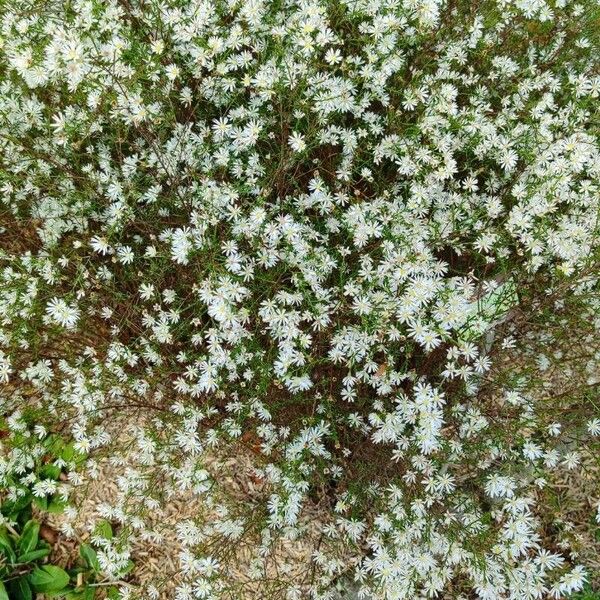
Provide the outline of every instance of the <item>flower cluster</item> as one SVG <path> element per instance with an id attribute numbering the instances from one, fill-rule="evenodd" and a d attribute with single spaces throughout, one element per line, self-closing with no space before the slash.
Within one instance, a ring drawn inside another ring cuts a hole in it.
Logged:
<path id="1" fill-rule="evenodd" d="M 500 378 L 493 357 L 510 355 L 522 340 L 548 342 L 552 324 L 569 315 L 564 298 L 576 299 L 579 313 L 592 316 L 599 305 L 600 122 L 597 25 L 600 8 L 595 0 L 486 0 L 476 3 L 435 0 L 304 0 L 228 2 L 201 0 L 27 0 L 0 7 L 0 384 L 23 386 L 23 396 L 1 393 L 0 406 L 7 415 L 26 406 L 44 410 L 46 427 L 69 427 L 76 451 L 89 455 L 89 476 L 95 476 L 97 453 L 119 454 L 123 415 L 131 429 L 130 467 L 118 483 L 119 497 L 100 511 L 121 527 L 122 539 L 104 542 L 99 558 L 106 573 L 121 573 L 129 561 L 131 543 L 161 536 L 150 518 L 163 501 L 185 492 L 201 498 L 207 511 L 179 525 L 182 580 L 171 593 L 176 599 L 244 597 L 227 575 L 228 547 L 250 547 L 249 579 L 277 597 L 327 599 L 343 581 L 355 580 L 360 597 L 393 600 L 471 593 L 482 600 L 560 598 L 583 587 L 589 576 L 563 538 L 564 553 L 546 545 L 542 493 L 561 469 L 581 470 L 598 443 L 599 415 L 552 403 L 517 369 Z M 314 543 L 303 576 L 273 577 L 268 563 L 278 541 L 311 540 L 306 514 L 325 505 L 320 541 Z M 227 466 L 215 458 L 241 448 L 252 455 L 259 492 L 251 503 L 225 497 Z M 587 319 L 587 377 L 593 378 L 600 362 L 600 320 Z M 539 315 L 550 302 L 545 328 L 526 338 L 523 315 Z M 541 373 L 562 357 L 536 355 L 533 360 Z M 169 597 L 153 584 L 140 594 Z M 20 468 L 12 454 L 2 472 Z M 35 495 L 55 493 L 38 485 Z"/>

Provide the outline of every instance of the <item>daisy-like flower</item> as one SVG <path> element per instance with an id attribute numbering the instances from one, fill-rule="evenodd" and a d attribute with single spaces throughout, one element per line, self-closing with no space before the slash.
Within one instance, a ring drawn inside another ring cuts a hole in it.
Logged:
<path id="1" fill-rule="evenodd" d="M 342 57 L 341 52 L 337 49 L 330 48 L 325 55 L 325 60 L 328 64 L 333 65 L 338 64 L 342 61 Z"/>
<path id="2" fill-rule="evenodd" d="M 93 236 L 90 241 L 90 245 L 94 251 L 100 254 L 105 255 L 110 252 L 110 246 L 105 238 L 98 236 Z"/>
<path id="3" fill-rule="evenodd" d="M 165 69 L 165 73 L 167 77 L 170 81 L 173 81 L 178 78 L 180 74 L 180 70 L 178 66 L 174 64 L 169 64 Z"/>
<path id="4" fill-rule="evenodd" d="M 303 152 L 306 148 L 306 143 L 303 135 L 295 131 L 288 137 L 288 143 L 294 152 Z"/>
<path id="5" fill-rule="evenodd" d="M 151 41 L 151 50 L 153 54 L 161 55 L 165 48 L 165 46 L 163 40 L 159 39 Z"/>
<path id="6" fill-rule="evenodd" d="M 130 246 L 122 246 L 117 249 L 118 261 L 123 264 L 127 265 L 132 263 L 134 259 L 134 252 Z"/>
<path id="7" fill-rule="evenodd" d="M 151 284 L 141 284 L 139 292 L 140 292 L 140 297 L 144 300 L 149 300 L 154 294 L 154 286 Z"/>
<path id="8" fill-rule="evenodd" d="M 590 435 L 595 436 L 600 436 L 600 418 L 596 418 L 587 422 L 587 429 Z"/>
<path id="9" fill-rule="evenodd" d="M 68 329 L 73 329 L 78 321 L 80 315 L 80 311 L 76 306 L 67 304 L 63 299 L 57 298 L 55 297 L 49 301 L 46 307 L 46 312 L 51 319 L 56 323 Z"/>
<path id="10" fill-rule="evenodd" d="M 9 377 L 12 370 L 11 365 L 10 358 L 0 351 L 0 382 L 5 383 L 9 382 Z"/>

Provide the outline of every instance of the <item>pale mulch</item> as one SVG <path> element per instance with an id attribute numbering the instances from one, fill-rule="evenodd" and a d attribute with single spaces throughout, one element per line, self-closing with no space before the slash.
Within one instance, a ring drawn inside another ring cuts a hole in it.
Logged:
<path id="1" fill-rule="evenodd" d="M 132 545 L 132 558 L 136 566 L 127 580 L 132 589 L 141 592 L 141 597 L 147 597 L 143 591 L 151 584 L 159 589 L 159 598 L 174 599 L 176 586 L 184 580 L 179 563 L 179 554 L 185 549 L 177 537 L 175 526 L 185 520 L 195 520 L 199 515 L 210 520 L 210 512 L 201 498 L 191 493 L 171 490 L 169 499 L 144 520 L 163 537 L 159 541 L 137 538 Z M 98 459 L 97 477 L 86 479 L 85 484 L 74 487 L 71 502 L 78 512 L 73 520 L 65 514 L 48 515 L 45 522 L 54 532 L 57 538 L 52 560 L 69 567 L 77 562 L 79 543 L 88 541 L 95 522 L 103 518 L 99 509 L 103 504 L 110 505 L 119 497 L 120 492 L 117 481 L 131 465 L 125 451 L 116 459 L 114 454 L 109 457 Z M 319 546 L 323 522 L 315 509 L 304 512 L 303 521 L 305 535 L 299 540 L 276 541 L 263 578 L 251 578 L 248 573 L 250 563 L 254 557 L 249 544 L 239 544 L 226 567 L 228 576 L 236 590 L 231 597 L 257 600 L 263 597 L 263 588 L 270 582 L 278 590 L 277 581 L 305 583 L 311 568 L 311 554 Z M 206 466 L 207 470 L 219 474 L 219 483 L 228 499 L 241 504 L 252 502 L 264 495 L 262 482 L 256 475 L 251 452 L 239 452 L 222 460 L 212 459 Z M 116 441 L 110 445 L 121 450 L 128 447 L 131 438 L 126 425 L 115 423 L 114 430 L 119 432 Z M 76 531 L 74 536 L 65 535 L 64 528 L 66 522 Z"/>

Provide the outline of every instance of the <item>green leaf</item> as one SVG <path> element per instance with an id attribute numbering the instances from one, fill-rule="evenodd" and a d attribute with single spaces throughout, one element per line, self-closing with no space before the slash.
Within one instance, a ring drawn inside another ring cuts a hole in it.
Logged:
<path id="1" fill-rule="evenodd" d="M 66 596 L 66 600 L 93 600 L 97 589 L 89 586 L 86 586 L 82 591 L 75 590 Z"/>
<path id="2" fill-rule="evenodd" d="M 12 548 L 13 546 L 13 542 L 11 538 L 8 533 L 7 529 L 4 527 L 0 527 L 0 551 L 2 547 Z"/>
<path id="3" fill-rule="evenodd" d="M 45 565 L 41 567 L 34 569 L 29 576 L 29 582 L 37 593 L 49 593 L 61 591 L 68 585 L 70 578 L 68 574 L 61 568 L 53 565 Z"/>
<path id="4" fill-rule="evenodd" d="M 100 536 L 106 539 L 112 539 L 113 535 L 112 527 L 110 523 L 106 520 L 102 520 L 98 522 L 95 528 L 95 533 Z"/>
<path id="5" fill-rule="evenodd" d="M 9 600 L 9 597 L 5 587 L 4 585 L 5 584 L 0 581 L 0 600 Z"/>
<path id="6" fill-rule="evenodd" d="M 46 497 L 34 497 L 33 502 L 43 511 L 47 511 L 48 507 L 48 498 Z"/>
<path id="7" fill-rule="evenodd" d="M 96 592 L 96 588 L 88 586 L 87 585 L 84 591 L 84 600 L 93 600 L 95 597 Z"/>
<path id="8" fill-rule="evenodd" d="M 18 556 L 16 562 L 21 563 L 26 563 L 33 562 L 48 555 L 50 552 L 50 548 L 42 548 L 35 550 L 31 551 Z"/>
<path id="9" fill-rule="evenodd" d="M 47 448 L 48 452 L 55 456 L 58 456 L 64 446 L 64 442 L 58 435 L 54 434 L 50 434 L 44 441 L 44 446 Z"/>
<path id="10" fill-rule="evenodd" d="M 122 576 L 127 574 L 131 572 L 135 566 L 135 565 L 132 560 L 128 560 L 126 566 L 122 569 L 120 571 L 120 575 Z"/>
<path id="11" fill-rule="evenodd" d="M 64 461 L 69 462 L 73 460 L 76 454 L 76 452 L 74 448 L 74 444 L 72 442 L 67 444 L 66 444 L 62 450 L 61 457 Z"/>
<path id="12" fill-rule="evenodd" d="M 100 572 L 100 565 L 95 550 L 88 544 L 81 544 L 80 549 L 80 556 L 82 557 L 89 568 L 96 572 Z"/>
<path id="13" fill-rule="evenodd" d="M 53 464 L 48 464 L 43 466 L 40 470 L 40 477 L 47 479 L 58 480 L 60 476 L 61 470 L 59 467 Z"/>
<path id="14" fill-rule="evenodd" d="M 32 498 L 32 494 L 29 491 L 15 500 L 10 500 L 3 502 L 0 508 L 0 512 L 11 520 L 17 520 L 20 512 L 27 508 L 31 504 Z"/>
<path id="15" fill-rule="evenodd" d="M 63 460 L 68 463 L 70 462 L 74 462 L 78 464 L 85 460 L 86 457 L 85 454 L 75 449 L 73 441 L 65 445 L 60 455 Z"/>
<path id="16" fill-rule="evenodd" d="M 77 590 L 70 591 L 66 594 L 65 599 L 68 600 L 93 600 L 95 596 L 96 589 L 89 586 L 87 586 L 82 590 Z"/>
<path id="17" fill-rule="evenodd" d="M 45 594 L 45 598 L 55 598 L 59 597 L 62 598 L 66 598 L 69 594 L 76 593 L 75 589 L 71 588 L 62 588 L 64 589 L 54 592 L 48 592 Z"/>
<path id="18" fill-rule="evenodd" d="M 32 600 L 33 596 L 31 588 L 27 580 L 27 576 L 23 576 L 15 580 L 10 583 L 11 598 L 14 600 Z"/>
<path id="19" fill-rule="evenodd" d="M 5 528 L 0 528 L 0 554 L 3 554 L 7 558 L 9 563 L 14 564 L 16 560 L 16 555 L 13 549 L 13 543 Z"/>
<path id="20" fill-rule="evenodd" d="M 52 499 L 48 506 L 48 512 L 56 514 L 58 513 L 62 513 L 68 504 L 67 502 L 66 502 L 56 495 L 52 497 Z"/>
<path id="21" fill-rule="evenodd" d="M 30 552 L 35 549 L 38 543 L 40 526 L 38 522 L 34 520 L 29 520 L 23 528 L 20 538 L 18 548 L 21 554 L 25 554 Z"/>

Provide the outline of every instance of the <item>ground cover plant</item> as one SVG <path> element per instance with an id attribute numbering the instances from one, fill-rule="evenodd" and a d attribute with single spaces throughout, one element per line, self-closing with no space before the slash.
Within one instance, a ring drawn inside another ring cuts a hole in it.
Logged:
<path id="1" fill-rule="evenodd" d="M 0 599 L 30 600 L 37 595 L 64 597 L 68 600 L 92 600 L 100 587 L 104 587 L 109 598 L 119 598 L 118 587 L 102 581 L 100 562 L 92 545 L 84 543 L 79 545 L 77 561 L 70 565 L 68 571 L 54 563 L 52 554 L 57 532 L 41 521 L 45 513 L 61 513 L 66 507 L 67 491 L 60 483 L 67 480 L 66 473 L 72 470 L 72 477 L 84 457 L 58 435 L 47 435 L 42 426 L 32 426 L 36 415 L 13 414 L 8 422 L 3 422 L 0 430 L 4 438 L 3 490 L 5 495 L 0 508 Z M 112 528 L 109 522 L 99 521 L 94 531 L 95 543 L 101 546 L 103 540 L 112 538 Z M 130 562 L 123 571 L 129 571 L 134 566 Z"/>
<path id="2" fill-rule="evenodd" d="M 597 598 L 600 509 L 600 237 L 600 3 L 563 0 L 0 0 L 0 485 L 3 594 L 12 599 L 21 580 L 29 591 L 80 599 L 106 594 L 128 598 L 418 599 L 480 599 Z M 175 568 L 150 579 L 140 576 L 134 548 L 173 538 L 179 543 Z M 63 513 L 60 537 L 76 539 L 80 554 L 55 565 L 34 532 L 53 510 Z M 116 490 L 82 518 L 79 510 L 90 484 L 102 475 Z M 172 525 L 157 516 L 177 498 L 197 508 Z M 22 568 L 18 551 L 37 552 L 34 566 Z M 243 494 L 231 492 L 235 478 L 250 486 Z M 280 558 L 288 547 L 302 548 L 294 560 Z M 47 590 L 41 572 L 55 576 Z"/>

